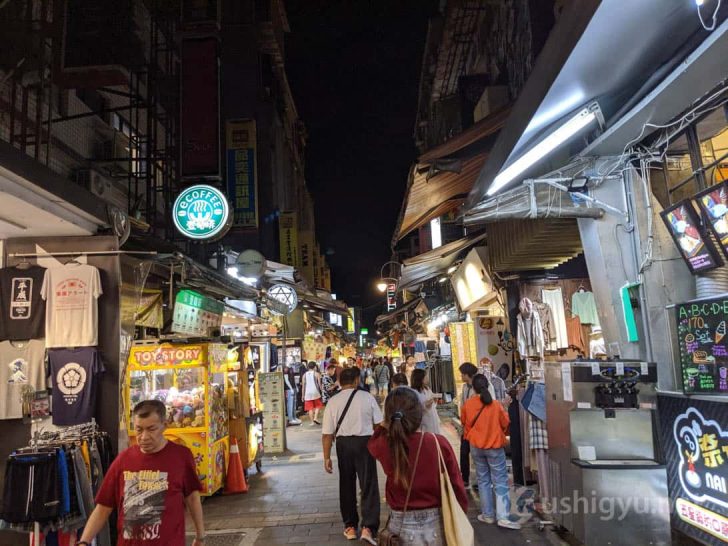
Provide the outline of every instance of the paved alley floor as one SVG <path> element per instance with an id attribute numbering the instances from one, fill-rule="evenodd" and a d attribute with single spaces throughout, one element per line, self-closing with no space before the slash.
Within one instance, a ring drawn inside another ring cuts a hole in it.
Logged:
<path id="1" fill-rule="evenodd" d="M 266 457 L 263 462 L 263 472 L 257 475 L 252 468 L 249 480 L 249 493 L 232 496 L 215 496 L 205 500 L 203 505 L 208 536 L 205 546 L 274 546 L 288 544 L 299 544 L 312 546 L 363 543 L 344 540 L 338 503 L 338 484 L 336 473 L 329 475 L 324 472 L 321 450 L 321 428 L 305 426 L 288 428 L 288 453 L 277 458 Z M 506 530 L 477 522 L 477 493 L 469 492 L 471 498 L 469 514 L 476 532 L 476 545 L 564 545 L 552 531 L 539 531 L 535 520 L 527 521 L 521 531 Z M 445 435 L 457 442 L 454 430 L 446 425 Z M 382 525 L 389 511 L 382 501 Z M 384 476 L 380 471 L 380 490 L 384 497 Z"/>

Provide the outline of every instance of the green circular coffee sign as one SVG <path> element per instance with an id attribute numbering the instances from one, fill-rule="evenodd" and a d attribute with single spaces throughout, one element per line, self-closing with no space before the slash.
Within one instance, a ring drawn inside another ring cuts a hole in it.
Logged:
<path id="1" fill-rule="evenodd" d="M 217 189 L 208 185 L 194 185 L 183 190 L 175 201 L 173 208 L 173 220 L 178 231 L 190 239 L 205 240 L 223 236 L 230 226 L 230 208 L 226 197 Z"/>

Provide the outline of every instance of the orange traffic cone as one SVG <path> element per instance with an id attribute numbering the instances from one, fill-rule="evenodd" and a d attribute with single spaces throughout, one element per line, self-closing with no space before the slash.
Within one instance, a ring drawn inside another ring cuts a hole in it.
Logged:
<path id="1" fill-rule="evenodd" d="M 245 478 L 237 441 L 235 437 L 231 437 L 229 459 L 224 494 L 230 494 L 247 493 L 248 487 Z"/>

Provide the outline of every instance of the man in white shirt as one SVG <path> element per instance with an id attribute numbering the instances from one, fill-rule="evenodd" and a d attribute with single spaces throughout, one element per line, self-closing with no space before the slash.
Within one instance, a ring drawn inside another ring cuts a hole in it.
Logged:
<path id="1" fill-rule="evenodd" d="M 345 527 L 344 536 L 350 540 L 356 540 L 359 521 L 357 505 L 356 482 L 358 478 L 362 491 L 362 518 L 361 540 L 376 545 L 375 538 L 378 530 L 380 517 L 380 501 L 376 463 L 366 446 L 375 428 L 383 419 L 380 407 L 374 396 L 367 392 L 357 389 L 359 381 L 359 369 L 355 367 L 342 370 L 340 377 L 342 391 L 331 398 L 324 412 L 322 436 L 325 472 L 333 473 L 333 464 L 331 458 L 331 449 L 335 439 L 339 473 L 340 508 Z"/>

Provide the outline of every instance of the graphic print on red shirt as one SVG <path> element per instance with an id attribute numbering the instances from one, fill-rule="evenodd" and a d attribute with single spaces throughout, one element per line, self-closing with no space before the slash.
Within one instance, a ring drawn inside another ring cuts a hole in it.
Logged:
<path id="1" fill-rule="evenodd" d="M 185 544 L 185 509 L 184 500 L 191 494 L 202 489 L 191 451 L 183 446 L 168 442 L 162 450 L 153 454 L 144 454 L 138 446 L 133 446 L 121 453 L 112 464 L 96 498 L 96 503 L 105 506 L 118 508 L 118 546 L 163 546 Z"/>

